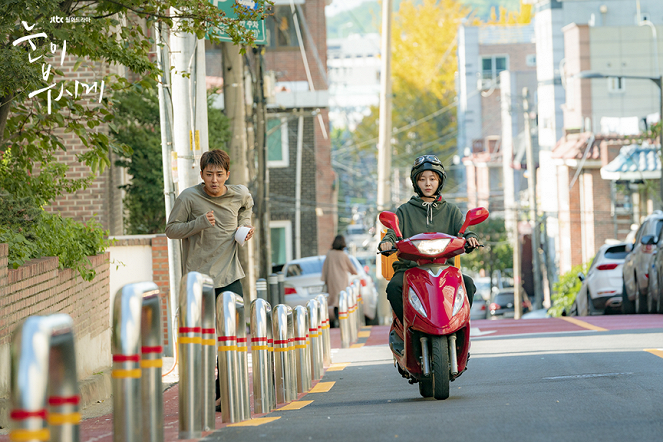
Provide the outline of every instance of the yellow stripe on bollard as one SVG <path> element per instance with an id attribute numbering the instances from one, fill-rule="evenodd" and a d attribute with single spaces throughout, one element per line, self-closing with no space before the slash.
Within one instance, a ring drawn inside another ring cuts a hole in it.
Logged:
<path id="1" fill-rule="evenodd" d="M 72 413 L 63 414 L 55 413 L 50 413 L 48 417 L 48 421 L 49 425 L 54 425 L 79 424 L 81 420 L 81 414 L 77 412 Z"/>
<path id="2" fill-rule="evenodd" d="M 202 342 L 202 338 L 200 337 L 180 337 L 178 342 L 184 344 L 201 344 Z"/>
<path id="3" fill-rule="evenodd" d="M 339 314 L 339 319 L 348 319 L 348 315 L 346 314 L 341 314 L 340 316 Z"/>
<path id="4" fill-rule="evenodd" d="M 237 346 L 235 345 L 231 345 L 233 346 L 220 346 L 218 347 L 218 351 L 230 351 L 237 350 Z"/>
<path id="5" fill-rule="evenodd" d="M 247 347 L 239 346 L 237 347 L 237 351 L 243 352 L 247 352 L 248 351 Z"/>
<path id="6" fill-rule="evenodd" d="M 278 352 L 285 352 L 289 350 L 289 348 L 287 347 L 283 348 L 274 348 L 273 351 Z"/>
<path id="7" fill-rule="evenodd" d="M 214 346 L 215 344 L 215 340 L 213 339 L 202 339 L 202 345 Z"/>
<path id="8" fill-rule="evenodd" d="M 10 441 L 15 442 L 26 442 L 31 440 L 48 441 L 50 438 L 50 433 L 49 429 L 31 430 L 16 429 L 10 431 L 9 436 Z"/>
<path id="9" fill-rule="evenodd" d="M 119 369 L 115 369 L 117 370 L 112 370 L 112 378 L 141 378 L 141 369 L 133 369 L 129 370 Z"/>
<path id="10" fill-rule="evenodd" d="M 295 348 L 298 349 L 306 349 L 307 347 L 307 345 L 295 345 Z"/>
<path id="11" fill-rule="evenodd" d="M 163 365 L 163 360 L 161 359 L 156 359 L 152 360 L 146 359 L 140 360 L 140 364 L 141 368 L 161 368 Z"/>
<path id="12" fill-rule="evenodd" d="M 272 348 L 268 346 L 252 346 L 251 349 L 254 350 L 269 350 Z"/>

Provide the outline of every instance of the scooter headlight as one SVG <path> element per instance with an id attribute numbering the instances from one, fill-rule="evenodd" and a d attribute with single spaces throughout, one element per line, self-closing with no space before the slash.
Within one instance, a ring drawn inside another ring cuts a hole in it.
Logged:
<path id="1" fill-rule="evenodd" d="M 465 296 L 465 291 L 462 285 L 460 285 L 457 290 L 456 295 L 454 299 L 454 303 L 453 307 L 452 316 L 456 315 L 460 310 L 463 304 Z"/>
<path id="2" fill-rule="evenodd" d="M 447 238 L 448 239 L 422 240 L 412 242 L 416 246 L 420 253 L 428 255 L 437 255 L 443 252 L 451 240 Z"/>
<path id="3" fill-rule="evenodd" d="M 427 317 L 427 314 L 420 299 L 419 298 L 411 288 L 410 287 L 408 294 L 408 298 L 410 303 L 415 310 L 424 317 Z"/>

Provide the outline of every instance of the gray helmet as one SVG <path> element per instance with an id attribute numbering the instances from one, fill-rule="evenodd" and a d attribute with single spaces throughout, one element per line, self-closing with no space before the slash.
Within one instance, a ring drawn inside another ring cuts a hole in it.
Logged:
<path id="1" fill-rule="evenodd" d="M 440 178 L 440 183 L 435 193 L 435 196 L 439 196 L 444 186 L 446 179 L 446 173 L 442 163 L 436 155 L 424 155 L 415 159 L 411 171 L 411 180 L 415 193 L 421 197 L 423 193 L 417 184 L 417 176 L 424 171 L 429 170 L 436 172 Z"/>

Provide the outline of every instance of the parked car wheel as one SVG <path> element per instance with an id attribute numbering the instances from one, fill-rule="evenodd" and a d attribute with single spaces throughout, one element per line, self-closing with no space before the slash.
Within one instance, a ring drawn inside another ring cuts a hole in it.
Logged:
<path id="1" fill-rule="evenodd" d="M 368 325 L 372 326 L 375 325 L 379 325 L 379 321 L 377 313 L 373 319 L 371 319 L 367 316 L 365 316 L 365 324 Z"/>
<path id="2" fill-rule="evenodd" d="M 627 292 L 625 283 L 623 284 L 622 293 L 622 310 L 623 314 L 634 314 L 635 312 L 635 306 L 633 301 L 629 300 L 628 294 Z"/>
<path id="3" fill-rule="evenodd" d="M 648 287 L 647 303 L 646 301 L 647 307 L 647 313 L 657 313 L 657 303 L 656 299 L 658 298 L 656 283 L 655 285 L 652 279 Z"/>
<path id="4" fill-rule="evenodd" d="M 587 291 L 587 314 L 590 316 L 598 314 L 594 306 L 591 295 L 590 296 L 589 289 Z"/>

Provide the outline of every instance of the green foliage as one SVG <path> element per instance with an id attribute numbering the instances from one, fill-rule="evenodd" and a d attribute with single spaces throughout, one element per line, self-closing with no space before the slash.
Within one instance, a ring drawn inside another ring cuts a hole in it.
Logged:
<path id="1" fill-rule="evenodd" d="M 46 213 L 29 198 L 17 198 L 3 191 L 0 195 L 0 243 L 7 243 L 9 248 L 9 265 L 13 268 L 17 268 L 29 260 L 45 256 L 58 256 L 60 268 L 72 268 L 79 272 L 82 278 L 88 281 L 94 279 L 95 271 L 91 267 L 87 257 L 103 253 L 109 242 L 103 238 L 107 234 L 95 220 L 90 220 L 86 224 L 62 217 L 56 214 Z"/>
<path id="2" fill-rule="evenodd" d="M 568 311 L 573 304 L 582 284 L 577 275 L 581 272 L 586 275 L 593 260 L 587 261 L 587 263 L 573 267 L 570 271 L 560 275 L 558 282 L 554 283 L 552 296 L 553 306 L 548 310 L 552 317 L 557 317 L 562 316 L 563 312 Z"/>
<path id="3" fill-rule="evenodd" d="M 479 236 L 479 243 L 484 244 L 484 248 L 480 248 L 467 255 L 461 255 L 461 262 L 463 267 L 478 272 L 483 268 L 487 275 L 492 275 L 493 270 L 503 270 L 513 268 L 513 250 L 506 232 L 504 220 L 499 218 L 489 218 L 482 223 L 470 228 Z"/>
<path id="4" fill-rule="evenodd" d="M 124 204 L 126 211 L 125 223 L 128 234 L 145 234 L 160 233 L 165 230 L 165 212 L 159 105 L 155 86 L 152 82 L 147 88 L 137 83 L 129 90 L 117 93 L 113 97 L 116 102 L 116 123 L 111 133 L 112 140 L 129 146 L 131 154 L 122 156 L 120 160 L 116 161 L 116 165 L 127 169 L 132 178 L 130 183 L 122 186 L 126 193 Z M 230 138 L 230 129 L 228 120 L 221 110 L 212 108 L 212 97 L 208 94 L 208 136 L 210 149 L 226 149 L 226 144 Z"/>

